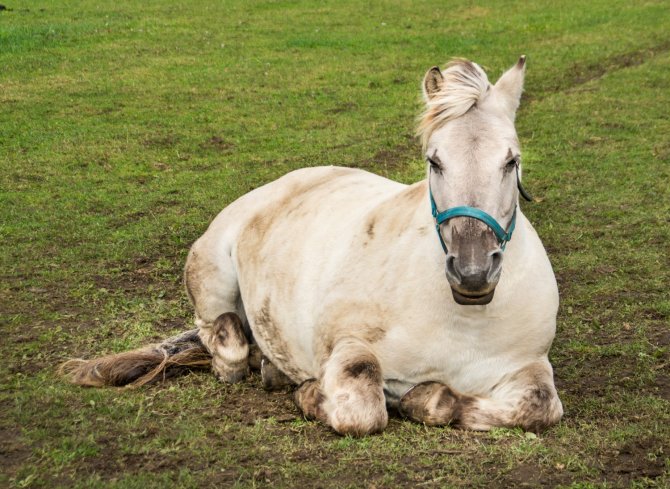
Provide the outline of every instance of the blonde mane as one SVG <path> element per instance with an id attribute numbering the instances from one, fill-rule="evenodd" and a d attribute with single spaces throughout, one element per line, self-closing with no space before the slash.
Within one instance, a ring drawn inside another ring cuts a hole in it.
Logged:
<path id="1" fill-rule="evenodd" d="M 444 80 L 438 91 L 427 96 L 426 108 L 420 117 L 417 133 L 424 147 L 433 131 L 437 129 L 447 122 L 463 115 L 485 95 L 490 86 L 487 76 L 480 66 L 468 60 L 462 59 L 453 59 L 447 65 L 446 69 L 441 72 Z"/>

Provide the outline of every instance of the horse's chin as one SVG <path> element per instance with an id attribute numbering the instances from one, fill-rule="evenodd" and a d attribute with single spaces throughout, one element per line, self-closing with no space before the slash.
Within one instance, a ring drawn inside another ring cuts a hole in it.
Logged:
<path id="1" fill-rule="evenodd" d="M 456 303 L 460 305 L 485 305 L 490 303 L 494 296 L 495 288 L 489 292 L 485 294 L 481 295 L 464 295 L 457 291 L 453 287 L 451 288 L 453 297 Z"/>

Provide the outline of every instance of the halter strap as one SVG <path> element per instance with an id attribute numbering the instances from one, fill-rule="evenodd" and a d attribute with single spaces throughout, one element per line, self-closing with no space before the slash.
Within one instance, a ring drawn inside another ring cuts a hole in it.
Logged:
<path id="1" fill-rule="evenodd" d="M 443 250 L 447 255 L 448 251 L 440 230 L 440 225 L 455 217 L 470 217 L 478 220 L 484 223 L 494 232 L 502 250 L 504 251 L 507 243 L 511 240 L 515 226 L 518 204 L 515 205 L 512 217 L 506 232 L 493 217 L 484 211 L 475 207 L 465 206 L 459 206 L 439 212 L 430 187 L 430 179 L 428 179 L 429 194 L 431 206 L 431 212 L 435 222 L 435 227 Z M 533 201 L 532 197 L 525 189 L 521 183 L 519 175 L 519 165 L 517 161 L 515 170 L 518 190 L 523 198 L 528 201 Z"/>
<path id="2" fill-rule="evenodd" d="M 460 206 L 451 208 L 441 212 L 438 211 L 429 183 L 429 192 L 432 215 L 435 221 L 435 225 L 438 236 L 443 249 L 446 255 L 448 251 L 440 230 L 440 225 L 447 221 L 456 217 L 470 217 L 485 223 L 495 234 L 502 250 L 505 250 L 506 245 L 511 239 L 515 226 L 517 206 L 515 205 L 514 211 L 507 231 L 505 231 L 491 215 L 480 209 L 468 206 Z"/>

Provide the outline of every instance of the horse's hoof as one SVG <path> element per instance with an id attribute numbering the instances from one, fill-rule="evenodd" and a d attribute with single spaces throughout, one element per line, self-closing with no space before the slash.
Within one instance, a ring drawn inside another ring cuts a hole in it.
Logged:
<path id="1" fill-rule="evenodd" d="M 306 419 L 312 420 L 316 419 L 326 423 L 327 420 L 322 408 L 322 403 L 324 399 L 323 395 L 320 390 L 318 381 L 315 379 L 308 379 L 298 386 L 294 394 L 294 401 L 303 414 Z"/>
<path id="2" fill-rule="evenodd" d="M 401 397 L 398 409 L 400 415 L 414 421 L 422 422 L 428 425 L 442 425 L 449 424 L 453 418 L 458 400 L 457 396 L 445 385 L 438 382 L 428 381 L 416 385 L 412 387 Z M 434 403 L 436 406 L 433 413 L 431 407 Z"/>
<path id="3" fill-rule="evenodd" d="M 259 371 L 261 368 L 261 363 L 263 358 L 264 358 L 262 353 L 260 349 L 257 344 L 249 344 L 249 351 L 248 360 L 250 368 L 255 371 Z"/>
<path id="4" fill-rule="evenodd" d="M 239 362 L 243 365 L 238 364 L 233 366 L 224 365 L 220 362 L 213 361 L 212 365 L 213 369 L 218 377 L 222 382 L 231 384 L 243 381 L 249 374 L 249 368 L 247 362 Z"/>
<path id="5" fill-rule="evenodd" d="M 280 370 L 266 358 L 264 356 L 261 361 L 261 366 L 260 368 L 263 388 L 268 391 L 277 390 L 293 385 L 293 382 Z"/>

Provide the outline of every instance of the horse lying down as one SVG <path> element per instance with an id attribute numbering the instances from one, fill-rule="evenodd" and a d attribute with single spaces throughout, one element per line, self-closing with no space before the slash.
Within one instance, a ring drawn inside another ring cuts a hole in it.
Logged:
<path id="1" fill-rule="evenodd" d="M 492 86 L 480 66 L 467 60 L 453 60 L 443 71 L 433 66 L 422 81 L 425 109 L 418 128 L 427 165 L 427 179 L 408 186 L 356 169 L 324 167 L 297 170 L 243 196 L 223 210 L 191 248 L 185 268 L 186 289 L 195 309 L 196 329 L 157 345 L 94 360 L 71 360 L 62 367 L 73 383 L 89 386 L 139 384 L 194 366 L 209 364 L 224 383 L 241 382 L 252 368 L 260 368 L 267 388 L 296 384 L 295 401 L 306 417 L 319 420 L 342 434 L 365 435 L 385 429 L 389 406 L 412 420 L 430 425 L 451 425 L 474 430 L 518 426 L 535 432 L 556 423 L 563 414 L 547 355 L 555 333 L 558 293 L 554 274 L 539 237 L 518 206 L 519 195 L 528 197 L 520 183 L 520 150 L 514 124 L 523 84 L 525 61 L 524 56 Z"/>

